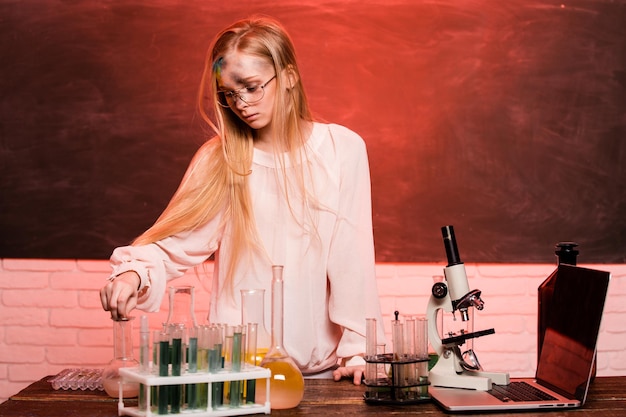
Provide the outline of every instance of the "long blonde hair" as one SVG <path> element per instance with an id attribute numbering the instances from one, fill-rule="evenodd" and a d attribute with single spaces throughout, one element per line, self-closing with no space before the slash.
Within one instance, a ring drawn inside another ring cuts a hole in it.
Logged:
<path id="1" fill-rule="evenodd" d="M 312 119 L 296 60 L 295 50 L 288 34 L 278 22 L 265 17 L 254 17 L 236 22 L 218 34 L 208 50 L 198 95 L 198 107 L 200 116 L 216 135 L 205 143 L 196 154 L 179 187 L 166 208 L 154 225 L 135 240 L 134 245 L 148 244 L 178 233 L 196 228 L 223 212 L 222 226 L 230 222 L 232 235 L 229 262 L 226 266 L 227 282 L 231 284 L 241 253 L 247 249 L 258 249 L 258 242 L 247 178 L 251 171 L 255 132 L 236 116 L 234 112 L 218 104 L 215 64 L 228 52 L 234 50 L 259 56 L 273 65 L 277 75 L 285 70 L 290 71 L 297 83 L 285 86 L 282 77 L 276 77 L 277 93 L 274 105 L 272 123 L 275 128 L 274 152 L 284 174 L 285 170 L 284 151 L 297 163 L 291 165 L 300 167 L 295 179 L 304 201 L 312 199 L 305 186 L 305 171 L 308 167 L 305 143 L 307 138 L 306 127 Z M 215 115 L 214 122 L 210 116 Z"/>

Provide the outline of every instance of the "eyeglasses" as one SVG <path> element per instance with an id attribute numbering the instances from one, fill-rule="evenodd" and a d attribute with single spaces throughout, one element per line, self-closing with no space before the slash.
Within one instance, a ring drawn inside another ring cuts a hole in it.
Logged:
<path id="1" fill-rule="evenodd" d="M 222 91 L 218 91 L 218 103 L 223 107 L 229 107 L 236 104 L 236 100 L 238 99 L 249 105 L 257 103 L 263 99 L 265 92 L 265 88 L 270 82 L 276 78 L 275 74 L 270 80 L 259 86 L 251 86 L 242 88 L 238 90 Z"/>

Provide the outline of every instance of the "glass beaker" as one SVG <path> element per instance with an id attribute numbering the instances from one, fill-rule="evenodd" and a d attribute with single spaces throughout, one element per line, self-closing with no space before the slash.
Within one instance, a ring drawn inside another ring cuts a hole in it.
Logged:
<path id="1" fill-rule="evenodd" d="M 242 326 L 247 326 L 251 323 L 256 323 L 256 351 L 248 353 L 254 357 L 245 358 L 245 361 L 250 364 L 259 365 L 268 351 L 271 343 L 271 338 L 269 333 L 266 328 L 264 320 L 265 315 L 264 310 L 264 303 L 265 289 L 241 289 Z"/>
<path id="2" fill-rule="evenodd" d="M 138 396 L 139 390 L 139 384 L 135 382 L 122 382 L 119 373 L 119 369 L 125 367 L 138 367 L 139 363 L 133 358 L 132 331 L 132 317 L 128 318 L 121 318 L 117 320 L 113 319 L 114 351 L 114 357 L 103 371 L 102 377 L 102 381 L 104 389 L 109 396 L 115 398 L 119 398 L 120 392 L 120 384 L 122 384 L 122 394 L 123 398 L 133 398 Z"/>
<path id="3" fill-rule="evenodd" d="M 271 320 L 272 326 L 272 340 L 270 349 L 261 362 L 261 366 L 271 370 L 270 385 L 270 399 L 271 409 L 287 409 L 296 407 L 302 400 L 304 393 L 304 379 L 302 373 L 287 352 L 283 345 L 283 266 L 275 265 L 272 268 L 273 277 L 272 284 L 272 315 Z M 259 385 L 260 391 L 264 391 L 263 383 L 267 380 L 261 379 Z"/>

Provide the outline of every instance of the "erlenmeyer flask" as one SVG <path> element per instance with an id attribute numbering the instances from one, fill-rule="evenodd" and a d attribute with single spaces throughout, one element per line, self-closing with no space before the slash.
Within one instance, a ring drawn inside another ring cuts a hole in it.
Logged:
<path id="1" fill-rule="evenodd" d="M 178 286 L 176 287 L 169 287 L 169 308 L 167 321 L 166 325 L 177 325 L 180 327 L 188 328 L 197 327 L 197 324 L 194 311 L 194 306 L 195 302 L 194 297 L 194 286 Z"/>
<path id="2" fill-rule="evenodd" d="M 286 351 L 283 345 L 283 266 L 273 265 L 272 270 L 273 274 L 272 287 L 272 340 L 270 349 L 261 362 L 261 366 L 271 370 L 270 385 L 270 401 L 272 409 L 287 409 L 296 407 L 302 400 L 304 393 L 304 380 L 301 372 L 293 360 Z"/>
<path id="3" fill-rule="evenodd" d="M 271 338 L 269 333 L 266 328 L 264 318 L 264 303 L 265 289 L 241 289 L 242 313 L 242 325 L 246 326 L 251 323 L 257 323 L 256 344 L 256 352 L 248 354 L 255 357 L 245 358 L 246 362 L 256 365 L 259 365 L 268 351 L 271 343 Z"/>
<path id="4" fill-rule="evenodd" d="M 122 383 L 122 394 L 123 398 L 130 398 L 137 397 L 139 390 L 139 383 L 124 382 L 123 384 L 119 374 L 119 369 L 125 367 L 138 367 L 139 363 L 133 358 L 132 331 L 132 323 L 133 317 L 129 318 L 122 318 L 117 320 L 113 320 L 114 348 L 114 357 L 103 371 L 102 378 L 103 388 L 110 397 L 119 398 L 119 384 Z"/>

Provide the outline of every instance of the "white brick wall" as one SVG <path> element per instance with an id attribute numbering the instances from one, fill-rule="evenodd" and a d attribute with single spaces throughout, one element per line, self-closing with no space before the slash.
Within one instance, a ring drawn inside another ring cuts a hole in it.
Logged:
<path id="1" fill-rule="evenodd" d="M 0 403 L 32 382 L 70 367 L 103 367 L 112 358 L 112 328 L 108 315 L 101 309 L 98 292 L 109 272 L 108 261 L 36 260 L 0 259 Z M 494 327 L 496 334 L 476 339 L 474 347 L 484 368 L 491 371 L 509 371 L 512 376 L 532 376 L 535 364 L 537 287 L 553 269 L 555 265 L 532 265 L 466 264 L 470 287 L 481 289 L 486 308 L 474 314 L 475 330 Z M 386 330 L 390 341 L 390 322 L 396 309 L 404 315 L 424 314 L 430 293 L 434 275 L 442 275 L 443 264 L 378 264 L 377 273 Z M 598 376 L 626 375 L 626 265 L 583 265 L 613 272 L 599 343 Z M 198 274 L 191 271 L 176 283 L 196 286 L 196 317 L 203 323 L 208 309 L 209 295 Z M 166 318 L 169 303 L 165 300 L 160 313 L 149 314 L 151 327 L 156 330 Z"/>

